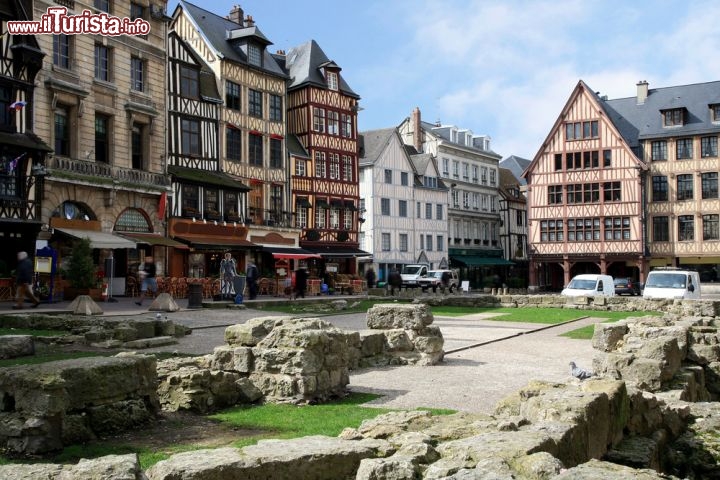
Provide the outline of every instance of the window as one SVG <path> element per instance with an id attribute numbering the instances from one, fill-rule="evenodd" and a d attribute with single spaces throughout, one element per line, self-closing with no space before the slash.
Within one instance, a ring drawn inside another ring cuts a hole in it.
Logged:
<path id="1" fill-rule="evenodd" d="M 679 109 L 674 109 L 662 111 L 663 115 L 664 126 L 668 127 L 673 126 L 679 126 L 683 125 L 683 117 L 684 117 L 682 108 L 677 108 Z"/>
<path id="2" fill-rule="evenodd" d="M 281 122 L 283 119 L 283 104 L 282 97 L 278 95 L 270 94 L 269 97 L 269 120 Z"/>
<path id="3" fill-rule="evenodd" d="M 54 119 L 55 123 L 54 128 L 54 145 L 55 155 L 68 156 L 70 155 L 70 132 L 68 119 L 69 115 L 69 108 L 64 106 L 58 105 L 55 111 Z"/>
<path id="4" fill-rule="evenodd" d="M 399 200 L 399 216 L 402 217 L 406 217 L 408 216 L 407 205 L 407 201 L 405 200 Z"/>
<path id="5" fill-rule="evenodd" d="M 141 92 L 145 91 L 145 63 L 140 57 L 131 56 L 131 89 L 136 91 Z"/>
<path id="6" fill-rule="evenodd" d="M 693 175 L 689 174 L 684 174 L 682 175 L 677 175 L 677 200 L 693 200 Z"/>
<path id="7" fill-rule="evenodd" d="M 326 158 L 324 152 L 315 152 L 315 176 L 318 178 L 325 178 L 327 169 L 326 164 Z"/>
<path id="8" fill-rule="evenodd" d="M 480 207 L 480 194 L 476 192 L 473 192 L 472 197 L 472 208 L 477 211 Z"/>
<path id="9" fill-rule="evenodd" d="M 604 201 L 609 202 L 617 202 L 621 201 L 621 182 L 617 181 L 618 182 L 605 182 L 603 186 L 604 194 Z"/>
<path id="10" fill-rule="evenodd" d="M 590 184 L 583 184 L 583 203 L 595 203 L 599 202 L 599 183 L 594 183 Z M 620 186 L 619 182 L 610 182 L 605 184 L 605 188 L 606 192 L 605 194 L 606 198 L 608 197 L 607 188 L 617 188 L 611 192 L 616 192 L 617 199 L 614 200 L 619 200 L 620 192 Z M 608 187 L 609 184 L 613 187 Z"/>
<path id="11" fill-rule="evenodd" d="M 578 140 L 590 138 L 598 138 L 598 128 L 599 126 L 598 121 L 586 121 L 582 122 L 566 123 L 565 128 L 565 132 L 566 140 Z"/>
<path id="12" fill-rule="evenodd" d="M 282 168 L 283 164 L 282 145 L 282 140 L 273 138 L 270 138 L 270 168 Z"/>
<path id="13" fill-rule="evenodd" d="M 431 203 L 426 203 L 425 206 L 425 218 L 428 219 L 432 219 L 432 215 L 433 207 Z"/>
<path id="14" fill-rule="evenodd" d="M 338 89 L 338 76 L 336 72 L 327 72 L 327 84 L 329 89 L 337 91 Z"/>
<path id="15" fill-rule="evenodd" d="M 651 144 L 651 161 L 667 161 L 667 140 L 661 140 L 659 141 L 653 141 Z"/>
<path id="16" fill-rule="evenodd" d="M 381 236 L 381 245 L 382 251 L 390 251 L 391 249 L 391 238 L 390 233 L 382 233 Z"/>
<path id="17" fill-rule="evenodd" d="M 334 229 L 338 229 L 339 227 L 339 209 L 337 208 L 331 208 L 330 211 L 330 228 Z"/>
<path id="18" fill-rule="evenodd" d="M 701 137 L 701 157 L 718 157 L 717 150 L 718 152 L 717 145 L 717 136 L 712 136 L 708 137 Z"/>
<path id="19" fill-rule="evenodd" d="M 442 204 L 437 204 L 436 207 L 436 219 L 439 220 L 443 220 L 444 214 L 444 208 Z"/>
<path id="20" fill-rule="evenodd" d="M 225 103 L 227 108 L 238 111 L 241 111 L 241 86 L 233 82 L 226 80 L 226 86 Z"/>
<path id="21" fill-rule="evenodd" d="M 263 166 L 263 138 L 261 135 L 253 134 L 248 134 L 249 164 L 252 165 Z"/>
<path id="22" fill-rule="evenodd" d="M 426 244 L 425 247 L 427 251 L 432 251 L 433 249 L 432 239 L 432 235 L 426 235 L 426 241 L 425 239 Z"/>
<path id="23" fill-rule="evenodd" d="M 238 161 L 238 162 L 242 160 L 242 135 L 241 131 L 235 128 L 231 127 L 226 127 L 225 134 L 226 132 L 226 159 L 233 161 Z"/>
<path id="24" fill-rule="evenodd" d="M 720 104 L 715 104 L 710 106 L 711 110 L 712 121 L 715 122 L 720 122 Z"/>
<path id="25" fill-rule="evenodd" d="M 313 107 L 313 131 L 324 133 L 325 131 L 325 110 L 317 107 Z"/>
<path id="26" fill-rule="evenodd" d="M 694 217 L 691 215 L 682 215 L 678 217 L 678 241 L 694 241 Z"/>
<path id="27" fill-rule="evenodd" d="M 582 156 L 581 152 L 570 152 L 566 154 L 566 169 L 570 170 L 573 169 L 582 169 Z"/>
<path id="28" fill-rule="evenodd" d="M 563 204 L 562 195 L 562 185 L 550 185 L 548 188 L 548 204 L 552 205 L 553 204 Z"/>
<path id="29" fill-rule="evenodd" d="M 54 35 L 53 40 L 53 65 L 66 69 L 71 69 L 70 58 L 70 35 L 60 34 L 58 35 Z"/>
<path id="30" fill-rule="evenodd" d="M 183 210 L 190 209 L 195 213 L 199 207 L 199 187 L 195 185 L 188 185 L 184 184 L 181 188 L 182 196 L 181 204 Z"/>
<path id="31" fill-rule="evenodd" d="M 442 158 L 442 175 L 446 177 L 449 176 L 449 159 L 447 158 Z"/>
<path id="32" fill-rule="evenodd" d="M 336 180 L 340 180 L 340 169 L 339 154 L 335 153 L 329 153 L 330 179 Z"/>
<path id="33" fill-rule="evenodd" d="M 481 170 L 481 183 L 484 185 L 488 184 L 487 183 L 487 169 L 486 167 L 482 167 Z"/>
<path id="34" fill-rule="evenodd" d="M 421 218 L 421 204 L 422 203 L 418 202 L 416 204 L 416 216 L 418 219 Z"/>
<path id="35" fill-rule="evenodd" d="M 218 215 L 219 211 L 218 190 L 206 187 L 204 189 L 204 209 L 205 215 L 209 214 L 214 215 Z"/>
<path id="36" fill-rule="evenodd" d="M 611 167 L 612 163 L 612 151 L 610 150 L 603 150 L 603 166 L 606 167 Z"/>
<path id="37" fill-rule="evenodd" d="M 409 178 L 408 173 L 406 172 L 401 172 L 401 182 L 400 182 L 402 186 L 408 186 Z"/>
<path id="38" fill-rule="evenodd" d="M 492 186 L 496 185 L 496 172 L 494 169 L 490 169 L 489 171 L 490 185 Z"/>
<path id="39" fill-rule="evenodd" d="M 339 132 L 339 113 L 335 111 L 327 110 L 327 134 L 337 135 Z"/>
<path id="40" fill-rule="evenodd" d="M 308 208 L 304 207 L 298 207 L 296 210 L 296 228 L 307 228 Z"/>
<path id="41" fill-rule="evenodd" d="M 348 138 L 352 138 L 353 134 L 353 127 L 352 116 L 347 114 L 341 114 L 341 126 L 340 124 L 341 132 L 341 136 Z"/>
<path id="42" fill-rule="evenodd" d="M 630 217 L 609 217 L 604 219 L 605 240 L 628 240 L 631 238 L 630 231 Z"/>
<path id="43" fill-rule="evenodd" d="M 326 228 L 326 215 L 327 209 L 316 205 L 315 214 L 315 226 L 318 228 Z"/>
<path id="44" fill-rule="evenodd" d="M 470 208 L 470 192 L 464 191 L 462 192 L 463 198 L 463 208 L 468 209 Z M 483 204 L 484 210 L 487 210 L 486 204 Z M 483 201 L 485 201 L 487 196 L 483 196 Z"/>
<path id="45" fill-rule="evenodd" d="M 352 230 L 353 220 L 353 216 L 354 216 L 352 211 L 348 209 L 346 209 L 343 213 L 343 230 L 348 231 Z"/>
<path id="46" fill-rule="evenodd" d="M 600 232 L 600 218 L 583 218 L 571 219 L 573 218 L 567 220 L 568 237 L 568 241 L 597 241 L 601 239 Z"/>
<path id="47" fill-rule="evenodd" d="M 109 48 L 100 44 L 96 44 L 95 47 L 94 62 L 95 60 L 94 71 L 95 79 L 109 82 L 111 81 L 110 72 L 110 52 Z"/>
<path id="48" fill-rule="evenodd" d="M 455 160 L 453 160 L 453 177 L 455 178 L 459 178 L 459 161 Z"/>
<path id="49" fill-rule="evenodd" d="M 198 120 L 182 119 L 181 122 L 181 135 L 182 153 L 186 155 L 200 155 L 200 124 Z"/>
<path id="50" fill-rule="evenodd" d="M 559 153 L 554 155 L 554 170 L 557 171 L 562 170 L 562 154 Z"/>
<path id="51" fill-rule="evenodd" d="M 110 157 L 110 117 L 96 113 L 95 118 L 95 158 L 96 162 L 109 163 Z"/>
<path id="52" fill-rule="evenodd" d="M 668 184 L 666 176 L 652 176 L 652 201 L 668 201 Z"/>
<path id="53" fill-rule="evenodd" d="M 402 252 L 407 252 L 408 250 L 408 235 L 406 234 L 399 234 L 399 250 Z"/>
<path id="54" fill-rule="evenodd" d="M 248 111 L 249 115 L 257 117 L 261 119 L 263 115 L 262 100 L 262 92 L 255 90 L 250 89 L 248 93 Z"/>
<path id="55" fill-rule="evenodd" d="M 463 179 L 467 181 L 468 179 L 469 181 L 469 164 L 465 162 L 463 162 L 462 165 Z"/>
<path id="56" fill-rule="evenodd" d="M 199 97 L 199 71 L 185 66 L 180 66 L 180 93 L 182 97 L 198 99 Z"/>
<path id="57" fill-rule="evenodd" d="M 440 235 L 439 234 L 436 238 L 436 250 L 440 252 L 443 251 L 444 251 L 444 236 Z"/>
<path id="58" fill-rule="evenodd" d="M 701 173 L 701 191 L 702 199 L 714 199 L 718 198 L 718 172 L 709 172 L 707 173 Z"/>
<path id="59" fill-rule="evenodd" d="M 390 199 L 388 198 L 381 198 L 381 215 L 385 216 L 389 216 L 390 214 Z"/>
<path id="60" fill-rule="evenodd" d="M 392 184 L 392 170 L 388 169 L 385 169 L 384 172 L 384 183 L 388 184 Z"/>
<path id="61" fill-rule="evenodd" d="M 659 217 L 653 217 L 653 241 L 660 242 L 665 242 L 669 241 L 669 226 L 668 217 L 664 216 Z"/>
<path id="62" fill-rule="evenodd" d="M 541 238 L 541 242 L 563 242 L 564 240 L 563 220 L 543 220 L 540 222 Z"/>
<path id="63" fill-rule="evenodd" d="M 353 165 L 352 158 L 348 155 L 343 155 L 342 159 L 343 165 L 343 181 L 353 182 Z"/>
<path id="64" fill-rule="evenodd" d="M 132 2 L 130 6 L 130 17 L 132 21 L 139 19 L 145 19 L 145 9 L 143 6 L 136 3 Z"/>
<path id="65" fill-rule="evenodd" d="M 131 134 L 131 165 L 133 169 L 139 170 L 143 170 L 147 169 L 145 158 L 146 134 L 146 128 L 143 124 L 133 123 Z"/>
<path id="66" fill-rule="evenodd" d="M 720 240 L 719 220 L 720 216 L 717 214 L 702 215 L 703 227 L 703 240 Z"/>
<path id="67" fill-rule="evenodd" d="M 582 184 L 569 184 L 566 186 L 567 190 L 567 204 L 575 204 L 582 203 Z"/>
<path id="68" fill-rule="evenodd" d="M 305 160 L 296 158 L 295 161 L 295 175 L 300 176 L 305 176 L 306 174 L 306 162 Z"/>
<path id="69" fill-rule="evenodd" d="M 255 66 L 262 66 L 262 49 L 258 45 L 250 42 L 247 46 L 247 51 L 248 63 Z"/>
<path id="70" fill-rule="evenodd" d="M 451 192 L 452 204 L 453 208 L 459 208 L 459 192 L 457 189 L 453 189 Z"/>
<path id="71" fill-rule="evenodd" d="M 692 141 L 691 137 L 686 139 L 678 139 L 676 142 L 676 159 L 690 159 L 693 155 Z"/>
<path id="72" fill-rule="evenodd" d="M 94 0 L 94 7 L 99 10 L 109 13 L 110 13 L 110 0 Z"/>

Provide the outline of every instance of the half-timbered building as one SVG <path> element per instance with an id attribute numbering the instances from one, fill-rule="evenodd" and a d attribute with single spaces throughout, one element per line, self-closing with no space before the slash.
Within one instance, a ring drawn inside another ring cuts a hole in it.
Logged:
<path id="1" fill-rule="evenodd" d="M 245 238 L 244 252 L 256 262 L 263 273 L 269 273 L 273 268 L 273 253 L 278 242 L 290 248 L 297 248 L 298 232 L 294 227 L 292 211 L 289 207 L 289 189 L 285 134 L 285 100 L 287 75 L 266 48 L 273 43 L 260 31 L 251 16 L 235 5 L 226 19 L 186 1 L 181 0 L 173 15 L 172 28 L 199 56 L 215 74 L 224 101 L 221 106 L 218 130 L 220 170 L 248 186 L 247 204 L 238 203 L 237 212 L 247 230 L 244 236 L 234 227 L 224 233 L 240 248 L 236 235 Z M 233 208 L 222 201 L 218 205 L 219 222 L 225 221 Z M 226 248 L 228 243 L 218 242 L 219 250 Z"/>
<path id="2" fill-rule="evenodd" d="M 360 138 L 360 210 L 363 220 L 360 227 L 361 247 L 372 254 L 371 264 L 365 264 L 365 268 L 374 267 L 379 281 L 387 281 L 388 273 L 394 268 L 401 269 L 405 264 L 426 263 L 432 268 L 447 268 L 447 188 L 440 179 L 434 159 L 430 154 L 416 154 L 413 148 L 403 144 L 396 127 L 362 132 Z"/>
<path id="3" fill-rule="evenodd" d="M 702 281 L 716 281 L 720 257 L 720 200 L 718 185 L 720 166 L 718 151 L 718 138 L 720 134 L 720 81 L 651 89 L 645 80 L 637 84 L 637 95 L 626 98 L 606 100 L 602 102 L 607 113 L 637 157 L 650 168 L 643 176 L 646 205 L 646 238 L 650 256 L 649 267 L 671 266 L 699 270 Z"/>
<path id="4" fill-rule="evenodd" d="M 161 202 L 170 187 L 165 171 L 166 153 L 166 51 L 167 17 L 165 13 L 166 0 L 154 0 L 151 5 L 146 2 L 102 2 L 87 0 L 62 1 L 69 15 L 78 15 L 87 10 L 93 15 L 108 15 L 149 22 L 150 32 L 114 36 L 95 34 L 44 34 L 35 37 L 46 57 L 36 82 L 35 107 L 35 132 L 55 149 L 45 176 L 42 218 L 55 232 L 49 244 L 56 248 L 62 258 L 68 258 L 75 238 L 90 238 L 98 264 L 98 273 L 104 273 L 105 258 L 114 257 L 113 294 L 125 294 L 125 280 L 139 264 L 144 254 L 155 255 L 160 275 L 166 267 L 165 229 Z M 60 2 L 37 0 L 33 2 L 35 19 Z M 145 235 L 143 242 L 119 235 Z"/>
<path id="5" fill-rule="evenodd" d="M 329 59 L 317 43 L 312 40 L 276 56 L 289 76 L 287 91 L 287 131 L 295 135 L 310 156 L 310 161 L 295 156 L 291 169 L 291 188 L 295 215 L 295 225 L 302 229 L 300 246 L 321 255 L 326 263 L 333 264 L 339 273 L 357 273 L 356 258 L 369 255 L 359 248 L 358 229 L 358 170 L 357 117 L 359 97 L 348 85 L 337 63 Z"/>
<path id="6" fill-rule="evenodd" d="M 500 167 L 499 172 L 499 192 L 500 232 L 499 237 L 504 259 L 514 263 L 507 271 L 505 283 L 511 288 L 527 288 L 528 266 L 527 221 L 527 202 L 519 181 L 512 170 Z"/>
<path id="7" fill-rule="evenodd" d="M 647 171 L 647 165 L 636 154 L 608 113 L 606 102 L 580 80 L 573 91 L 541 147 L 524 174 L 527 181 L 530 267 L 529 288 L 561 289 L 574 275 L 582 273 L 597 273 L 629 277 L 643 281 L 647 261 L 643 223 L 642 172 Z"/>
<path id="8" fill-rule="evenodd" d="M 490 149 L 490 137 L 474 134 L 470 130 L 458 128 L 452 125 L 432 124 L 422 121 L 420 110 L 416 108 L 398 127 L 404 143 L 413 146 L 417 152 L 429 153 L 437 159 L 440 176 L 449 187 L 448 222 L 448 254 L 451 267 L 461 269 L 461 278 L 469 280 L 471 288 L 477 288 L 490 281 L 494 281 L 505 275 L 505 270 L 512 264 L 504 259 L 499 240 L 499 223 L 498 162 L 502 157 Z"/>
<path id="9" fill-rule="evenodd" d="M 34 255 L 37 238 L 43 224 L 41 216 L 42 186 L 47 154 L 51 150 L 33 131 L 35 120 L 35 82 L 45 54 L 41 50 L 34 36 L 9 35 L 6 24 L 10 20 L 31 20 L 30 2 L 13 0 L 0 5 L 0 241 L 3 247 L 0 257 L 0 277 L 8 278 L 17 261 L 15 254 L 20 250 Z"/>

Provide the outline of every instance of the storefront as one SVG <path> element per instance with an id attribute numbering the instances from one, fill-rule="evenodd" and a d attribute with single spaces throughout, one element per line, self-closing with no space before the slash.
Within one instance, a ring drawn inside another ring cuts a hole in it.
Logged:
<path id="1" fill-rule="evenodd" d="M 486 250 L 472 249 L 450 249 L 449 253 L 450 261 L 450 267 L 459 269 L 459 279 L 470 281 L 470 287 L 474 289 L 500 287 L 508 282 L 509 274 L 509 269 L 515 265 L 514 262 L 502 258 L 503 253 L 501 249 Z"/>

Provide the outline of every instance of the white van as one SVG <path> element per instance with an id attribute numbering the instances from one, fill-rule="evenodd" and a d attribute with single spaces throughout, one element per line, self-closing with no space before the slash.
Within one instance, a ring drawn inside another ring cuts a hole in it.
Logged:
<path id="1" fill-rule="evenodd" d="M 615 296 L 614 281 L 610 275 L 594 274 L 582 274 L 574 277 L 570 282 L 565 289 L 562 290 L 561 295 L 573 297 L 580 296 Z"/>
<path id="2" fill-rule="evenodd" d="M 643 298 L 650 299 L 654 298 L 665 299 L 699 299 L 701 295 L 701 290 L 698 272 L 676 269 L 667 268 L 652 270 L 647 277 L 643 294 Z"/>

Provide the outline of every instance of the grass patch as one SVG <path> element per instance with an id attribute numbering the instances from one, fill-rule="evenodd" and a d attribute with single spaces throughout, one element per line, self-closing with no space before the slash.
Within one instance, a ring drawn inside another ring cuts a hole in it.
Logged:
<path id="1" fill-rule="evenodd" d="M 594 336 L 595 324 L 592 325 L 589 325 L 573 330 L 564 333 L 560 335 L 568 338 L 582 340 L 590 340 Z M 663 314 L 659 312 L 604 312 L 602 313 L 615 314 L 602 323 L 612 323 L 629 317 L 642 316 L 660 316 Z"/>
<path id="2" fill-rule="evenodd" d="M 458 306 L 438 306 L 431 308 L 433 315 L 454 317 L 480 313 L 502 313 L 502 315 L 486 318 L 492 321 L 521 322 L 543 324 L 556 324 L 588 316 L 603 318 L 614 321 L 632 316 L 655 315 L 662 315 L 658 312 L 627 312 L 583 310 L 555 308 L 484 308 Z"/>
<path id="3" fill-rule="evenodd" d="M 0 336 L 11 335 L 28 335 L 40 337 L 53 336 L 64 336 L 68 334 L 68 331 L 58 330 L 37 330 L 31 329 L 9 328 L 0 328 Z"/>

